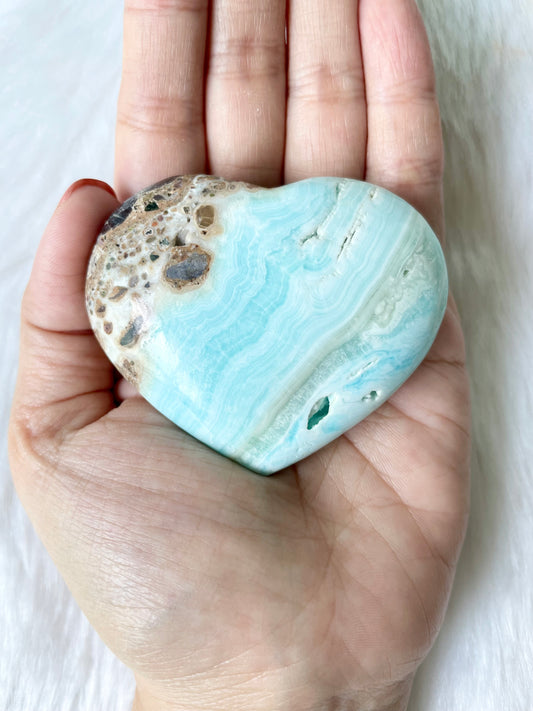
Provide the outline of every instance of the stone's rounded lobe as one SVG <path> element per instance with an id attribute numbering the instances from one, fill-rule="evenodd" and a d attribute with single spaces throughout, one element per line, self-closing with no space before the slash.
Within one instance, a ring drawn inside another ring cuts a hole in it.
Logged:
<path id="1" fill-rule="evenodd" d="M 96 336 L 114 365 L 153 405 L 176 424 L 221 453 L 260 473 L 272 473 L 316 451 L 374 411 L 407 379 L 424 358 L 438 331 L 447 303 L 447 273 L 439 242 L 423 218 L 404 201 L 379 187 L 348 179 L 314 178 L 271 190 L 202 175 L 174 177 L 130 197 L 106 222 L 89 262 L 86 290 L 87 309 Z"/>

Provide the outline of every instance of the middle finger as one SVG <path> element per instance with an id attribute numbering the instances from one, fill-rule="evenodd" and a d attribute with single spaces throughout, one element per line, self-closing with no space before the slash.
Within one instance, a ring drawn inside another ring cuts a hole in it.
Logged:
<path id="1" fill-rule="evenodd" d="M 206 125 L 209 169 L 211 173 L 230 179 L 243 180 L 265 186 L 277 185 L 281 183 L 285 126 L 286 57 L 285 42 L 285 0 L 213 0 L 211 41 L 206 92 Z"/>

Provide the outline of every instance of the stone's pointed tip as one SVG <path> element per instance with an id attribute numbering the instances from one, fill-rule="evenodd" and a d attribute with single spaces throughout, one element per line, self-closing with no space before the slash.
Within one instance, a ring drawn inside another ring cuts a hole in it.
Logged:
<path id="1" fill-rule="evenodd" d="M 205 175 L 172 177 L 134 195 L 111 215 L 95 247 L 88 269 L 86 299 L 91 325 L 110 359 L 153 405 L 176 424 L 221 453 L 262 474 L 271 474 L 313 453 L 375 410 L 412 374 L 429 349 L 443 317 L 447 293 L 446 267 L 439 242 L 423 218 L 403 200 L 376 186 L 349 179 L 315 178 L 269 190 Z"/>

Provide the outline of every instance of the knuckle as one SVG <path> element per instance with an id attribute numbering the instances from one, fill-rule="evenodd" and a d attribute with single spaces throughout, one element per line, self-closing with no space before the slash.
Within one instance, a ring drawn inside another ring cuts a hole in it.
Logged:
<path id="1" fill-rule="evenodd" d="M 425 102 L 421 104 L 411 103 L 403 107 L 393 106 L 379 107 L 377 112 L 370 111 L 369 116 L 377 127 L 373 140 L 374 146 L 372 151 L 375 161 L 379 164 L 380 172 L 387 180 L 395 183 L 425 185 L 438 185 L 442 180 L 444 169 L 444 152 L 438 104 Z M 392 121 L 391 116 L 395 117 Z"/>
<path id="2" fill-rule="evenodd" d="M 236 38 L 228 38 L 215 44 L 210 59 L 210 71 L 215 75 L 229 79 L 272 78 L 277 79 L 285 74 L 285 46 L 277 42 L 270 42 L 251 36 L 243 36 Z"/>
<path id="3" fill-rule="evenodd" d="M 11 414 L 8 430 L 8 448 L 13 482 L 17 490 L 23 499 L 33 492 L 38 491 L 45 472 L 54 468 L 58 458 L 56 437 L 47 428 L 43 428 L 39 410 L 15 404 Z"/>
<path id="4" fill-rule="evenodd" d="M 123 98 L 120 102 L 117 114 L 117 124 L 136 133 L 142 133 L 171 134 L 180 138 L 189 139 L 196 133 L 203 120 L 202 110 L 197 100 L 178 96 L 164 96 L 145 93 L 139 93 L 133 98 L 127 100 Z"/>
<path id="5" fill-rule="evenodd" d="M 365 95 L 364 79 L 360 67 L 352 63 L 334 66 L 326 62 L 320 62 L 308 65 L 292 72 L 289 84 L 289 93 L 292 97 L 307 101 L 325 102 L 338 104 L 353 102 L 364 101 Z"/>
<path id="6" fill-rule="evenodd" d="M 433 83 L 419 77 L 404 77 L 396 80 L 394 83 L 383 84 L 377 88 L 373 88 L 368 94 L 368 102 L 370 106 L 376 104 L 389 105 L 393 107 L 400 107 L 415 104 L 430 107 L 438 107 L 438 101 L 436 89 Z"/>
<path id="7" fill-rule="evenodd" d="M 174 14 L 178 12 L 204 13 L 207 9 L 208 4 L 208 0 L 126 0 L 125 5 L 125 12 L 137 12 L 149 14 Z"/>
<path id="8" fill-rule="evenodd" d="M 398 157 L 382 167 L 382 174 L 387 182 L 405 187 L 415 185 L 421 188 L 426 188 L 437 187 L 442 180 L 443 166 L 440 156 L 434 155 L 420 155 Z"/>
<path id="9" fill-rule="evenodd" d="M 369 174 L 365 179 L 388 190 L 396 195 L 401 197 L 421 212 L 428 219 L 426 212 L 429 204 L 437 203 L 440 198 L 440 193 L 442 184 L 439 180 L 431 179 L 426 179 L 414 170 L 402 172 L 398 170 L 383 170 Z M 432 225 L 435 231 L 435 225 Z"/>
<path id="10" fill-rule="evenodd" d="M 262 163 L 251 160 L 243 160 L 238 162 L 234 160 L 224 160 L 217 168 L 219 172 L 231 180 L 239 180 L 250 181 L 251 183 L 265 187 L 273 187 L 280 184 L 281 165 L 270 165 L 266 160 Z"/>

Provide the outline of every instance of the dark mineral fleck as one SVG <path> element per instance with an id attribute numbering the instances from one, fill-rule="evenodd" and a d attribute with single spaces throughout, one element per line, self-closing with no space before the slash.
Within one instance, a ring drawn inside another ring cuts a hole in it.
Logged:
<path id="1" fill-rule="evenodd" d="M 143 322 L 143 318 L 141 316 L 137 316 L 128 326 L 128 327 L 122 336 L 120 340 L 120 345 L 124 347 L 128 347 L 134 345 L 138 340 Z"/>
<path id="2" fill-rule="evenodd" d="M 127 287 L 120 286 L 116 286 L 113 290 L 113 292 L 109 295 L 110 300 L 117 301 L 121 299 L 125 294 L 128 290 Z"/>
<path id="3" fill-rule="evenodd" d="M 189 281 L 198 278 L 204 274 L 208 264 L 207 256 L 204 254 L 193 254 L 183 261 L 169 266 L 166 271 L 166 277 L 171 280 Z"/>
<path id="4" fill-rule="evenodd" d="M 176 235 L 173 241 L 173 245 L 176 246 L 183 246 L 186 244 L 187 232 L 186 230 L 180 230 Z"/>
<path id="5" fill-rule="evenodd" d="M 111 229 L 116 227 L 124 222 L 131 212 L 138 196 L 134 195 L 127 200 L 118 208 L 113 212 L 104 225 L 102 232 L 103 235 Z"/>
<path id="6" fill-rule="evenodd" d="M 165 270 L 164 275 L 168 283 L 173 287 L 180 288 L 194 284 L 199 284 L 204 280 L 209 270 L 211 256 L 196 244 L 188 244 L 175 248 L 172 253 L 172 257 Z"/>
<path id="7" fill-rule="evenodd" d="M 118 367 L 119 370 L 122 374 L 127 380 L 135 385 L 137 384 L 139 375 L 137 366 L 134 360 L 124 359 Z"/>

